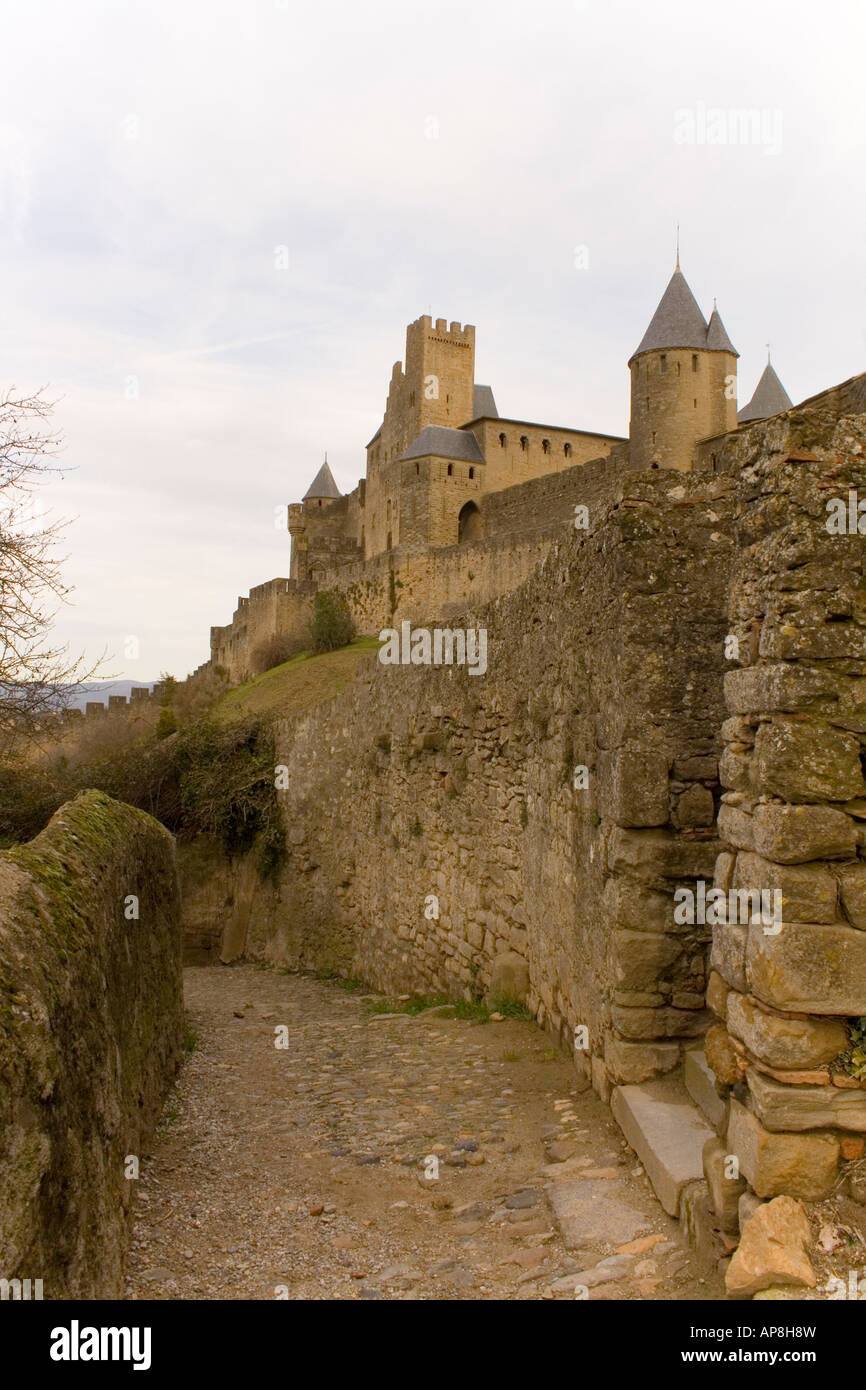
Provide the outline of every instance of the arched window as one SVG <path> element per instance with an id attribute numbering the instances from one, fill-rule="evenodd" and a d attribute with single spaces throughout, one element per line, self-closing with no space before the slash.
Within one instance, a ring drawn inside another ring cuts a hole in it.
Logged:
<path id="1" fill-rule="evenodd" d="M 529 446 L 529 441 L 527 436 L 520 436 L 520 443 L 522 451 L 527 451 Z"/>
<path id="2" fill-rule="evenodd" d="M 416 474 L 420 474 L 420 463 L 416 461 Z"/>
<path id="3" fill-rule="evenodd" d="M 570 442 L 566 442 L 564 445 L 564 453 L 565 457 L 571 457 L 572 451 L 572 446 Z"/>
<path id="4" fill-rule="evenodd" d="M 474 468 L 470 466 L 468 473 L 469 478 L 472 479 L 474 478 Z"/>
<path id="5" fill-rule="evenodd" d="M 452 477 L 453 473 L 453 466 L 450 462 L 447 466 L 447 475 Z"/>
<path id="6" fill-rule="evenodd" d="M 550 450 L 550 443 L 549 439 L 544 439 L 542 442 L 542 449 L 544 454 L 549 454 Z"/>
<path id="7" fill-rule="evenodd" d="M 507 441 L 505 433 L 499 433 L 499 442 L 501 447 L 505 448 Z"/>
<path id="8" fill-rule="evenodd" d="M 667 356 L 664 352 L 660 356 L 660 363 L 662 372 L 667 372 Z"/>
<path id="9" fill-rule="evenodd" d="M 692 368 L 693 372 L 698 372 L 698 363 L 699 359 L 697 354 L 692 354 Z"/>

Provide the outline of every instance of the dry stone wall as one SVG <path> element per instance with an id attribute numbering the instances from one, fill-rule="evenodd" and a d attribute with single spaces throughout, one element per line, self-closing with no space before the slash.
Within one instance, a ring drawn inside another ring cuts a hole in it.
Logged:
<path id="1" fill-rule="evenodd" d="M 731 587 L 730 628 L 739 652 L 724 683 L 728 707 L 720 776 L 726 789 L 718 823 L 725 848 L 717 863 L 715 883 L 723 892 L 776 893 L 779 912 L 759 914 L 757 896 L 715 926 L 709 999 L 720 1021 L 708 1034 L 707 1054 L 727 1102 L 721 1137 L 754 1192 L 763 1199 L 783 1193 L 805 1198 L 823 1198 L 842 1182 L 855 1197 L 866 1198 L 860 1165 L 866 1130 L 866 1067 L 851 1066 L 849 1022 L 866 1016 L 866 539 L 866 514 L 866 422 L 863 415 L 833 417 L 834 398 L 824 397 L 818 406 L 751 429 L 729 444 L 719 464 L 738 476 L 738 554 Z"/>
<path id="2" fill-rule="evenodd" d="M 0 853 L 0 1278 L 42 1280 L 44 1298 L 111 1298 L 120 1296 L 133 1182 L 128 1158 L 140 1157 L 181 1054 L 182 1022 L 180 917 L 173 839 L 155 820 L 98 792 L 85 792 L 62 808 L 32 843 Z"/>

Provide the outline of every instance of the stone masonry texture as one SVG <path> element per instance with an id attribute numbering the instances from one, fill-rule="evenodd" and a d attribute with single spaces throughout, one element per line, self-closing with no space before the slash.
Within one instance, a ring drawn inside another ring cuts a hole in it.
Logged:
<path id="1" fill-rule="evenodd" d="M 98 792 L 85 792 L 62 808 L 32 843 L 0 853 L 0 1247 L 3 1278 L 43 1279 L 45 1299 L 118 1297 L 122 1291 L 132 1183 L 125 1173 L 129 1156 L 140 1157 L 181 1056 L 182 1020 L 179 905 L 173 838 L 153 819 Z M 138 899 L 138 918 L 127 918 L 131 896 Z"/>

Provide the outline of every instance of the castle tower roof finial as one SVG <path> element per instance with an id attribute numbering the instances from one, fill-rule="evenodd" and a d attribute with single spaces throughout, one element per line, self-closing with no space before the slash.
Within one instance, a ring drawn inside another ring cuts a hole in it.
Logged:
<path id="1" fill-rule="evenodd" d="M 676 236 L 676 263 L 675 267 L 676 271 L 680 271 L 680 230 L 679 223 L 677 223 Z"/>
<path id="2" fill-rule="evenodd" d="M 305 494 L 303 500 L 316 499 L 323 499 L 327 500 L 339 498 L 341 495 L 325 457 L 325 461 L 317 474 L 310 487 Z"/>

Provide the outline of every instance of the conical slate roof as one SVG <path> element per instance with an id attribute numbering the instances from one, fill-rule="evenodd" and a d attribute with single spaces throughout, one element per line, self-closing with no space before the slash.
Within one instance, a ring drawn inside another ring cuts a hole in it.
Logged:
<path id="1" fill-rule="evenodd" d="M 793 404 L 769 360 L 751 399 L 738 413 L 738 423 L 744 423 L 755 420 L 768 418 L 791 408 Z"/>
<path id="2" fill-rule="evenodd" d="M 337 499 L 341 494 L 326 460 L 322 465 L 305 495 L 303 500 L 314 499 Z"/>
<path id="3" fill-rule="evenodd" d="M 647 351 L 671 348 L 706 348 L 708 326 L 687 282 L 677 266 L 645 333 L 633 357 Z"/>
<path id="4" fill-rule="evenodd" d="M 740 356 L 732 344 L 716 307 L 714 306 L 707 329 L 706 348 L 710 350 L 728 352 L 735 356 Z"/>
<path id="5" fill-rule="evenodd" d="M 715 306 L 708 325 L 678 264 L 640 344 L 632 357 L 645 352 L 678 348 L 723 351 L 738 355 L 729 338 Z"/>

